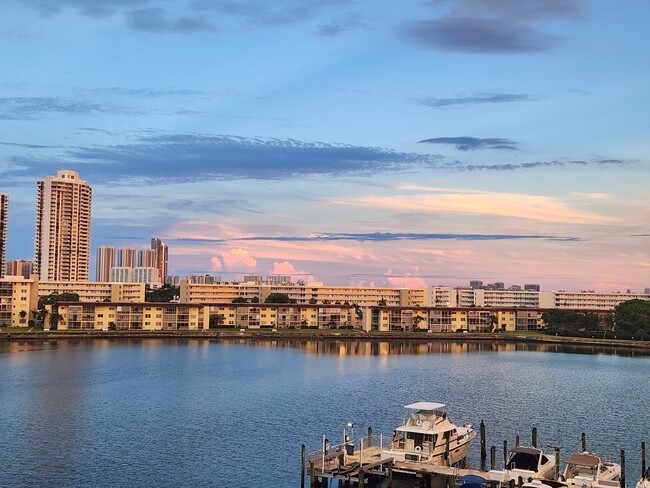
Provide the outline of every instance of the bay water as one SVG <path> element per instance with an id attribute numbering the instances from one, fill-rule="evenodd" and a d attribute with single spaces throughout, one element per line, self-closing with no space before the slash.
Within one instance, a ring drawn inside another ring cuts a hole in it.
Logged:
<path id="1" fill-rule="evenodd" d="M 318 450 L 325 434 L 333 445 L 341 442 L 347 422 L 354 422 L 357 439 L 371 426 L 375 436 L 388 435 L 403 421 L 404 405 L 421 400 L 446 403 L 451 421 L 486 425 L 488 446 L 496 445 L 500 464 L 504 439 L 512 446 L 518 433 L 523 444 L 531 444 L 531 428 L 537 427 L 540 447 L 560 446 L 563 457 L 580 450 L 581 433 L 585 432 L 589 449 L 616 462 L 625 448 L 628 485 L 632 487 L 641 474 L 640 442 L 650 442 L 650 356 L 622 350 L 551 346 L 449 342 L 414 343 L 285 341 L 133 340 L 58 340 L 36 343 L 13 341 L 0 343 L 0 486 L 142 487 L 300 487 L 300 445 L 306 444 L 308 452 Z M 480 468 L 480 448 L 478 436 L 470 449 L 468 464 Z"/>

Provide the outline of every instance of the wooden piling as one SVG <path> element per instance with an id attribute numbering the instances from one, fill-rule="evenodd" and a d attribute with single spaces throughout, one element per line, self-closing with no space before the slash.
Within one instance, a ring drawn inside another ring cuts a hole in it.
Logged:
<path id="1" fill-rule="evenodd" d="M 364 470 L 360 470 L 359 473 L 359 479 L 358 488 L 364 488 L 365 486 L 365 474 Z"/>
<path id="2" fill-rule="evenodd" d="M 535 427 L 533 427 L 532 432 L 532 443 L 533 447 L 537 448 L 537 428 Z"/>
<path id="3" fill-rule="evenodd" d="M 480 434 L 481 454 L 481 458 L 483 462 L 487 458 L 486 443 L 486 434 L 485 425 L 483 420 L 481 420 L 480 427 Z"/>
<path id="4" fill-rule="evenodd" d="M 582 452 L 583 452 L 587 451 L 586 434 L 584 433 L 583 432 L 581 437 L 582 447 Z"/>
<path id="5" fill-rule="evenodd" d="M 621 488 L 625 488 L 626 484 L 625 483 L 625 449 L 621 449 L 620 454 L 621 475 L 620 476 L 620 486 Z"/>
<path id="6" fill-rule="evenodd" d="M 372 427 L 369 426 L 368 429 L 368 442 L 367 447 L 372 447 Z"/>
<path id="7" fill-rule="evenodd" d="M 316 488 L 316 479 L 314 462 L 310 461 L 309 465 L 310 481 L 310 488 Z"/>
<path id="8" fill-rule="evenodd" d="M 555 447 L 555 479 L 558 480 L 560 476 L 560 449 L 559 447 Z"/>
<path id="9" fill-rule="evenodd" d="M 515 447 L 519 447 L 520 445 L 520 438 L 519 434 L 516 434 L 515 441 Z"/>
<path id="10" fill-rule="evenodd" d="M 508 444 L 507 440 L 504 440 L 503 445 L 503 452 L 504 466 L 504 470 L 506 465 L 508 461 Z"/>
<path id="11" fill-rule="evenodd" d="M 642 471 L 641 474 L 641 478 L 645 477 L 646 469 L 646 446 L 645 442 L 641 442 L 641 467 Z"/>
<path id="12" fill-rule="evenodd" d="M 496 468 L 496 446 L 492 446 L 491 449 L 491 470 L 497 469 Z"/>
<path id="13" fill-rule="evenodd" d="M 301 447 L 301 488 L 305 488 L 305 464 L 306 448 L 305 444 L 302 444 Z"/>
<path id="14" fill-rule="evenodd" d="M 392 476 L 393 468 L 393 462 L 392 458 L 387 467 L 387 488 L 392 488 L 393 484 L 393 474 Z"/>

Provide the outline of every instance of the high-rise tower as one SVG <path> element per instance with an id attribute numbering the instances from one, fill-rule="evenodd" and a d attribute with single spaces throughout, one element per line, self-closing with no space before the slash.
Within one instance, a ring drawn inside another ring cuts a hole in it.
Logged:
<path id="1" fill-rule="evenodd" d="M 5 269 L 6 247 L 8 212 L 8 195 L 0 194 L 0 278 L 5 276 Z"/>
<path id="2" fill-rule="evenodd" d="M 156 251 L 156 263 L 155 267 L 159 269 L 159 277 L 162 283 L 166 282 L 168 271 L 168 247 L 161 239 L 157 238 L 151 238 L 151 248 Z"/>
<path id="3" fill-rule="evenodd" d="M 96 265 L 96 282 L 109 282 L 111 277 L 111 269 L 115 264 L 115 248 L 112 246 L 97 246 Z"/>
<path id="4" fill-rule="evenodd" d="M 50 176 L 37 182 L 34 272 L 38 274 L 41 281 L 79 281 L 88 280 L 90 255 L 90 239 L 92 190 L 88 182 L 80 180 L 78 171 L 59 170 L 56 176 Z"/>

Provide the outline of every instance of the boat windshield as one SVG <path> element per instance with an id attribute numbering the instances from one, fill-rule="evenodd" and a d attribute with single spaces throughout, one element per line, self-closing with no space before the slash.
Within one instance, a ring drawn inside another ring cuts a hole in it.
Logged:
<path id="1" fill-rule="evenodd" d="M 567 479 L 578 477 L 581 477 L 595 479 L 595 471 L 592 467 L 583 465 L 569 464 L 566 469 L 566 475 Z"/>

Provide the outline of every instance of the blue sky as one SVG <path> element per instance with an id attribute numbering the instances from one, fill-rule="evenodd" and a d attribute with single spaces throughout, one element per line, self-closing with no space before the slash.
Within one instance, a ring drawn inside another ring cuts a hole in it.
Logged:
<path id="1" fill-rule="evenodd" d="M 285 274 L 335 285 L 418 286 L 466 284 L 470 278 L 514 284 L 539 283 L 546 289 L 621 291 L 650 287 L 650 177 L 648 161 L 650 146 L 650 44 L 647 31 L 650 3 L 640 0 L 620 2 L 565 0 L 444 0 L 385 2 L 358 0 L 187 0 L 5 0 L 0 3 L 0 168 L 2 191 L 10 196 L 8 259 L 32 258 L 36 180 L 63 168 L 77 170 L 93 187 L 92 247 L 103 245 L 146 247 L 152 235 L 169 243 L 171 273 L 213 273 L 233 281 L 245 274 Z"/>

